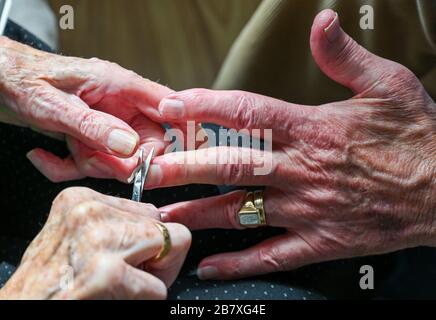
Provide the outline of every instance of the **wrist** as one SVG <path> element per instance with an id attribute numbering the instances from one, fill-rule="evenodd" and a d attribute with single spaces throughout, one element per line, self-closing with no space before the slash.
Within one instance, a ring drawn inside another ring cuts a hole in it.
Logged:
<path id="1" fill-rule="evenodd" d="M 68 254 L 69 250 L 67 244 L 62 244 L 57 248 L 54 247 L 60 243 L 56 242 L 53 245 L 41 251 L 39 250 L 26 252 L 22 262 L 19 267 L 2 289 L 0 291 L 0 300 L 43 300 L 50 299 L 60 294 L 62 290 L 62 281 L 67 276 L 74 276 L 67 274 L 65 266 L 69 266 Z"/>

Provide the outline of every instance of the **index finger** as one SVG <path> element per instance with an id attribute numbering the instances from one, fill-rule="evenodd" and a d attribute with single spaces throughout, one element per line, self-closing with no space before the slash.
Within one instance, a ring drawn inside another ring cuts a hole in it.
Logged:
<path id="1" fill-rule="evenodd" d="M 291 137 L 291 131 L 294 134 L 298 133 L 298 129 L 303 123 L 307 125 L 312 119 L 316 119 L 319 108 L 288 103 L 280 100 L 248 92 L 238 91 L 217 91 L 201 89 L 193 89 L 171 94 L 166 97 L 160 102 L 159 109 L 160 114 L 165 121 L 184 122 L 190 120 L 194 120 L 200 122 L 208 122 L 239 130 L 243 129 L 247 129 L 251 131 L 258 129 L 258 133 L 250 133 L 265 138 L 265 129 L 274 129 L 272 140 L 280 142 L 288 142 Z"/>

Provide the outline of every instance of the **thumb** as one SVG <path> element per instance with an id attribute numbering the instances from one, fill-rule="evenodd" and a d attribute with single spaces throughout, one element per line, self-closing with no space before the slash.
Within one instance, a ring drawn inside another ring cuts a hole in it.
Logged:
<path id="1" fill-rule="evenodd" d="M 392 74 L 397 73 L 400 66 L 396 63 L 377 56 L 368 51 L 357 43 L 347 34 L 341 28 L 338 14 L 330 9 L 326 9 L 319 13 L 315 19 L 312 28 L 310 42 L 312 53 L 315 60 L 323 72 L 333 80 L 353 90 L 355 94 L 364 93 L 368 93 L 368 91 L 375 91 L 380 94 L 386 93 L 387 89 L 386 86 L 375 85 L 387 81 Z"/>

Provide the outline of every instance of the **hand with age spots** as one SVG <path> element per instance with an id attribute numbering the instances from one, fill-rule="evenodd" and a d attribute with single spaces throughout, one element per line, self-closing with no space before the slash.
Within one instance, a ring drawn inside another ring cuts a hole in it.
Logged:
<path id="1" fill-rule="evenodd" d="M 3 105 L 0 109 L 0 121 L 21 126 L 27 126 L 51 136 L 65 138 L 72 155 L 64 160 L 42 149 L 36 149 L 27 154 L 30 161 L 45 175 L 51 180 L 56 182 L 79 179 L 89 176 L 99 178 L 115 178 L 125 182 L 137 164 L 136 149 L 141 146 L 147 152 L 154 147 L 158 155 L 166 147 L 163 139 L 164 131 L 161 125 L 152 121 L 158 114 L 156 108 L 162 97 L 169 94 L 171 90 L 141 77 L 133 72 L 126 70 L 115 64 L 95 59 L 85 59 L 63 56 L 42 52 L 4 37 L 0 37 L 0 59 L 2 66 L 0 73 L 0 99 Z"/>
<path id="2" fill-rule="evenodd" d="M 227 147 L 216 147 L 164 155 L 154 159 L 150 177 L 146 185 L 148 189 L 195 183 L 237 185 L 265 186 L 265 209 L 268 226 L 285 228 L 285 233 L 242 251 L 215 255 L 207 258 L 200 263 L 198 274 L 201 279 L 231 279 L 293 269 L 309 264 L 343 258 L 384 253 L 415 246 L 436 246 L 436 106 L 413 73 L 403 66 L 376 56 L 360 46 L 341 29 L 338 16 L 332 10 L 325 10 L 316 17 L 311 32 L 311 47 L 314 58 L 322 71 L 332 79 L 354 91 L 355 95 L 351 99 L 318 106 L 298 105 L 251 93 L 235 91 L 212 91 L 197 89 L 172 94 L 161 101 L 159 109 L 164 121 L 185 121 L 210 122 L 236 129 L 272 129 L 272 151 L 252 152 L 260 159 L 272 159 L 271 173 L 265 175 L 253 176 L 255 164 L 182 164 L 184 159 L 217 159 L 217 155 L 228 154 L 235 160 L 249 154 L 250 150 Z M 245 191 L 237 191 L 226 195 L 174 204 L 160 209 L 163 220 L 181 223 L 193 229 L 220 228 L 241 228 L 236 216 L 245 198 Z"/>
<path id="3" fill-rule="evenodd" d="M 173 283 L 183 263 L 190 245 L 191 237 L 190 232 L 182 225 L 171 223 L 165 224 L 170 234 L 172 245 L 168 254 L 160 260 L 154 260 L 163 247 L 163 236 L 155 224 L 159 217 L 159 212 L 152 205 L 106 196 L 85 188 L 71 188 L 62 192 L 54 202 L 46 225 L 28 248 L 23 257 L 20 266 L 12 277 L 0 291 L 0 299 L 156 299 L 166 299 L 167 288 Z M 72 269 L 71 287 L 62 287 L 63 277 L 67 276 L 65 266 Z"/>

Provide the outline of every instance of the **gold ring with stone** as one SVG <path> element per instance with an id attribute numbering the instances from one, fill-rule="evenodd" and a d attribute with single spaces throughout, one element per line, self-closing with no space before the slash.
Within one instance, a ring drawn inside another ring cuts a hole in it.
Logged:
<path id="1" fill-rule="evenodd" d="M 171 249 L 171 239 L 170 234 L 166 226 L 163 224 L 159 222 L 155 222 L 156 227 L 158 228 L 162 235 L 164 239 L 163 245 L 160 251 L 156 257 L 153 259 L 156 261 L 163 259 L 168 254 Z"/>
<path id="2" fill-rule="evenodd" d="M 247 192 L 244 203 L 240 210 L 238 212 L 238 220 L 240 225 L 246 228 L 255 228 L 267 225 L 265 212 L 264 207 L 264 194 L 262 190 L 251 192 Z"/>

